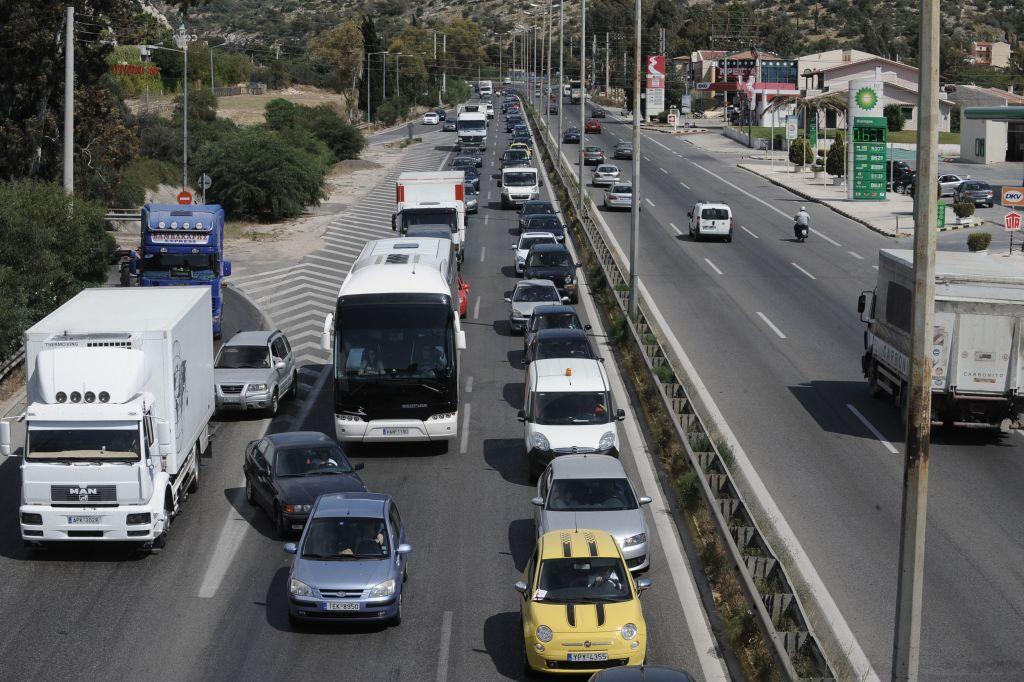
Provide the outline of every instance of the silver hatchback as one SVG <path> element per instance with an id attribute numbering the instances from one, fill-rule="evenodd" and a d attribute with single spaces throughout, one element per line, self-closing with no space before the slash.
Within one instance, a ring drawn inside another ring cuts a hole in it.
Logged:
<path id="1" fill-rule="evenodd" d="M 606 531 L 614 537 L 631 572 L 646 570 L 650 565 L 650 548 L 648 529 L 642 507 L 650 503 L 650 498 L 637 496 L 619 460 L 611 455 L 565 455 L 554 458 L 538 479 L 536 496 L 531 501 L 535 508 L 535 528 L 538 537 L 546 533 L 557 530 L 587 528 Z"/>
<path id="2" fill-rule="evenodd" d="M 237 333 L 223 345 L 218 353 L 214 369 L 215 394 L 216 410 L 221 411 L 239 410 L 261 410 L 272 416 L 277 412 L 280 399 L 294 396 L 297 389 L 297 369 L 292 349 L 284 334 L 278 330 L 270 331 L 247 331 Z"/>
<path id="3" fill-rule="evenodd" d="M 617 166 L 610 164 L 600 164 L 592 172 L 592 185 L 596 187 L 606 187 L 618 181 L 620 176 L 620 172 Z"/>

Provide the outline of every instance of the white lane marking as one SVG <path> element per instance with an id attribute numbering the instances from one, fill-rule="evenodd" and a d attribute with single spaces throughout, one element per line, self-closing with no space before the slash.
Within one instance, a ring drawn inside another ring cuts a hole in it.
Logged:
<path id="1" fill-rule="evenodd" d="M 794 262 L 791 262 L 791 265 L 809 278 L 815 281 L 816 277 L 800 266 Z"/>
<path id="2" fill-rule="evenodd" d="M 460 445 L 460 454 L 464 454 L 468 451 L 469 429 L 471 410 L 471 403 L 467 402 L 466 401 L 463 412 L 464 416 L 462 426 L 462 431 Z"/>
<path id="3" fill-rule="evenodd" d="M 645 201 L 650 204 L 651 207 L 655 207 L 655 206 L 654 202 L 649 199 L 650 198 L 645 197 Z"/>
<path id="4" fill-rule="evenodd" d="M 680 182 L 678 183 L 686 189 L 688 190 L 691 188 L 682 181 L 678 181 Z"/>
<path id="5" fill-rule="evenodd" d="M 465 389 L 465 393 L 472 393 L 473 387 L 474 378 L 471 374 L 467 379 Z"/>
<path id="6" fill-rule="evenodd" d="M 680 230 L 675 224 L 670 222 L 669 224 L 672 229 L 676 232 L 676 234 L 681 236 L 683 234 Z"/>
<path id="7" fill-rule="evenodd" d="M 650 157 L 645 156 L 641 157 L 646 161 L 650 162 L 651 161 Z"/>
<path id="8" fill-rule="evenodd" d="M 872 267 L 873 269 L 878 270 L 879 268 L 880 267 L 876 265 L 872 265 Z"/>
<path id="9" fill-rule="evenodd" d="M 485 214 L 484 222 L 486 225 L 489 221 L 489 214 Z"/>
<path id="10" fill-rule="evenodd" d="M 491 194 L 490 190 L 487 194 L 487 200 L 490 201 L 491 199 Z"/>
<path id="11" fill-rule="evenodd" d="M 484 262 L 485 261 L 486 251 L 486 247 L 482 245 L 480 255 L 480 262 Z"/>
<path id="12" fill-rule="evenodd" d="M 816 234 L 823 239 L 828 242 L 834 245 L 834 246 L 841 247 L 841 244 L 816 229 L 812 228 L 811 227 L 810 231 Z"/>
<path id="13" fill-rule="evenodd" d="M 654 143 L 668 151 L 672 151 L 670 148 L 657 140 L 647 135 L 644 135 L 645 139 L 646 139 Z"/>
<path id="14" fill-rule="evenodd" d="M 235 498 L 226 515 L 213 554 L 210 559 L 198 592 L 198 597 L 207 599 L 215 596 L 250 526 L 247 520 L 237 511 L 236 506 L 243 503 L 244 494 L 243 490 L 244 482 L 243 476 L 234 492 Z"/>
<path id="15" fill-rule="evenodd" d="M 452 611 L 445 611 L 443 615 L 441 631 L 441 641 L 438 661 L 437 682 L 446 682 L 448 671 L 448 664 L 450 645 L 453 615 Z"/>
<path id="16" fill-rule="evenodd" d="M 848 409 L 858 418 L 873 435 L 891 454 L 898 455 L 899 451 L 887 440 L 883 436 L 873 424 L 851 404 L 847 404 Z"/>
<path id="17" fill-rule="evenodd" d="M 741 225 L 740 228 L 746 232 L 747 234 L 756 239 L 759 239 L 759 237 L 746 227 Z"/>
<path id="18" fill-rule="evenodd" d="M 849 254 L 855 258 L 859 260 L 863 260 L 864 258 L 860 255 L 857 253 L 853 251 L 848 251 Z"/>
<path id="19" fill-rule="evenodd" d="M 719 275 L 723 275 L 723 272 L 716 266 L 714 264 L 710 259 L 706 258 L 704 258 L 705 262 Z"/>
<path id="20" fill-rule="evenodd" d="M 659 169 L 662 173 L 667 174 L 669 173 L 662 167 L 659 167 Z"/>
<path id="21" fill-rule="evenodd" d="M 474 320 L 479 318 L 479 314 L 480 308 L 481 297 L 478 296 L 474 305 L 473 316 Z"/>
<path id="22" fill-rule="evenodd" d="M 706 168 L 691 159 L 687 159 L 691 164 L 707 173 L 726 184 L 741 192 L 751 198 L 756 200 L 785 218 L 790 219 L 791 217 L 776 207 L 735 184 L 727 180 L 721 176 Z"/>
<path id="23" fill-rule="evenodd" d="M 774 324 L 761 312 L 757 311 L 756 313 L 772 330 L 779 338 L 783 339 L 787 338 L 778 327 Z"/>

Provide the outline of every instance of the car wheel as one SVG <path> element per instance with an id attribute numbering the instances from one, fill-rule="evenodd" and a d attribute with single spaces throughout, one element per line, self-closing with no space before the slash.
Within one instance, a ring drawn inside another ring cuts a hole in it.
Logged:
<path id="1" fill-rule="evenodd" d="M 267 409 L 267 415 L 270 417 L 274 417 L 277 413 L 279 405 L 279 401 L 278 392 L 275 387 L 269 407 Z"/>
<path id="2" fill-rule="evenodd" d="M 727 243 L 731 243 L 733 238 L 731 232 L 726 238 L 725 240 Z"/>
<path id="3" fill-rule="evenodd" d="M 256 506 L 256 500 L 252 483 L 249 477 L 246 477 L 245 482 L 245 497 L 248 504 L 252 506 Z"/>
<path id="4" fill-rule="evenodd" d="M 280 539 L 284 539 L 288 536 L 288 531 L 284 515 L 280 509 L 275 503 L 275 530 L 277 535 Z"/>

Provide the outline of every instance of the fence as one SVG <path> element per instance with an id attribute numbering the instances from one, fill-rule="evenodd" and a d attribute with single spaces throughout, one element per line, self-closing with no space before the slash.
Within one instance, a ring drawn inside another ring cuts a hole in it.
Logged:
<path id="1" fill-rule="evenodd" d="M 697 475 L 703 500 L 712 514 L 719 534 L 727 547 L 751 610 L 784 678 L 812 680 L 836 678 L 810 627 L 793 584 L 740 493 L 712 431 L 698 413 L 698 407 L 680 378 L 686 376 L 676 368 L 680 363 L 668 345 L 666 332 L 646 297 L 637 291 L 638 315 L 634 320 L 627 315 L 628 285 L 628 265 L 609 245 L 597 220 L 593 200 L 585 193 L 584 206 L 577 205 L 579 185 L 568 160 L 557 152 L 557 144 L 532 106 L 526 104 L 534 130 L 543 131 L 542 140 L 549 165 L 567 194 L 587 246 L 599 263 L 620 313 L 627 319 L 630 332 L 664 405 L 673 419 L 674 428 L 685 449 L 690 467 Z"/>

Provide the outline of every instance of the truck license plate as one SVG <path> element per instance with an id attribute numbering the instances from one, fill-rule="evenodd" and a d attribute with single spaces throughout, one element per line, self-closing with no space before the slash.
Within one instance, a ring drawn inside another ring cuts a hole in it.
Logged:
<path id="1" fill-rule="evenodd" d="M 568 662 L 587 662 L 608 661 L 608 652 L 582 652 L 580 653 L 568 653 Z"/>
<path id="2" fill-rule="evenodd" d="M 324 610 L 329 611 L 359 611 L 359 602 L 324 602 Z"/>
<path id="3" fill-rule="evenodd" d="M 96 524 L 100 523 L 100 516 L 91 516 L 77 515 L 75 516 L 68 516 L 67 521 L 69 525 L 82 524 Z"/>
<path id="4" fill-rule="evenodd" d="M 409 428 L 405 427 L 396 427 L 392 428 L 383 428 L 383 436 L 403 436 L 409 434 Z"/>

